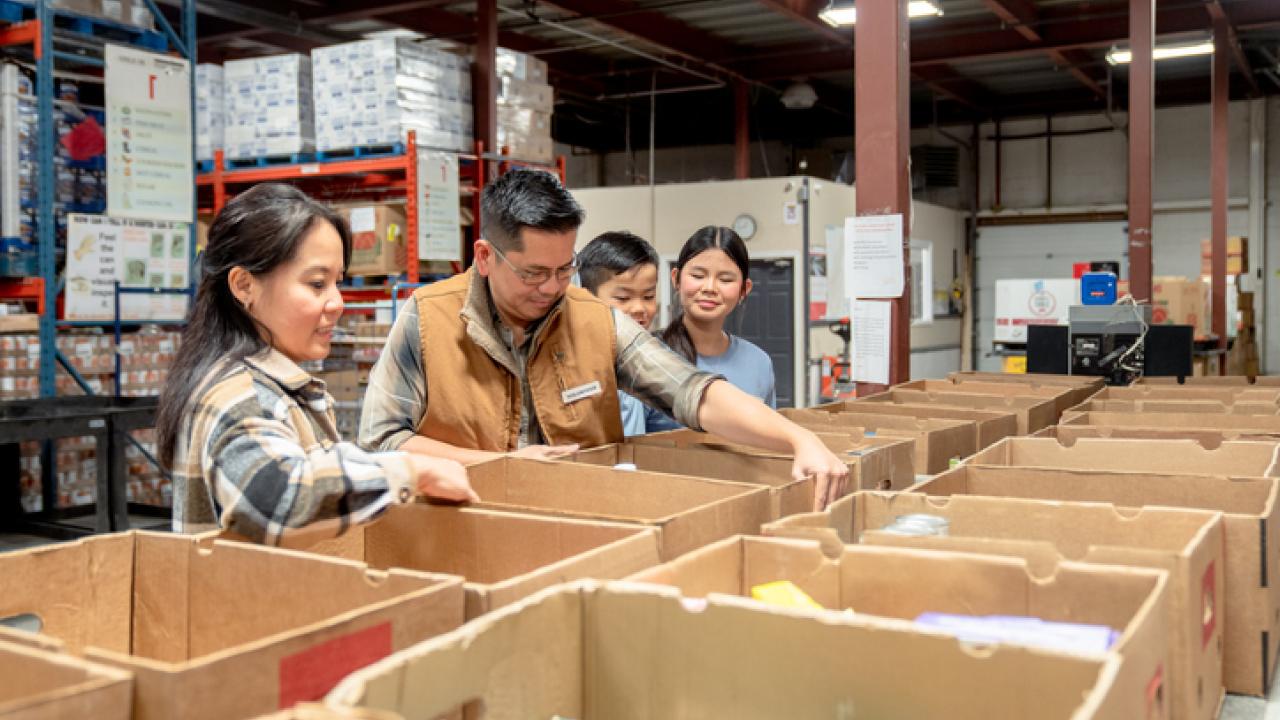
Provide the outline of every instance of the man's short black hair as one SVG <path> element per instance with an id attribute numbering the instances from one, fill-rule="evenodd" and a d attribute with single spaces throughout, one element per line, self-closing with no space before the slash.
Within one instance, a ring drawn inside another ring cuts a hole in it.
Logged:
<path id="1" fill-rule="evenodd" d="M 594 294 L 601 285 L 615 276 L 629 271 L 636 266 L 647 264 L 659 266 L 659 257 L 652 245 L 643 239 L 628 231 L 610 231 L 597 236 L 578 253 L 579 279 L 583 288 Z"/>
<path id="2" fill-rule="evenodd" d="M 529 227 L 548 232 L 566 232 L 577 229 L 583 222 L 585 214 L 581 207 L 555 176 L 547 172 L 516 167 L 487 186 L 482 193 L 481 212 L 483 238 L 503 252 L 524 250 L 520 232 L 522 228 Z"/>

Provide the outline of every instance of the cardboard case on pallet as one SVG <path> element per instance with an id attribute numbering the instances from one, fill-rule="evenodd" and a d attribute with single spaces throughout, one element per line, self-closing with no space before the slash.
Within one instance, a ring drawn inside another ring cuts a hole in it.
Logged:
<path id="1" fill-rule="evenodd" d="M 834 502 L 826 511 L 793 516 L 763 527 L 765 535 L 819 540 L 830 553 L 850 542 L 965 551 L 1023 558 L 1036 577 L 1050 577 L 1063 560 L 1166 570 L 1171 575 L 1167 622 L 1169 659 L 1167 682 L 1171 718 L 1215 719 L 1222 698 L 1223 626 L 1220 616 L 1223 599 L 1223 515 L 1212 512 L 1169 508 L 1121 509 L 1102 503 L 1057 502 L 963 495 L 941 498 L 913 492 L 899 493 L 858 492 Z M 920 513 L 940 516 L 949 522 L 947 535 L 914 537 L 879 531 L 900 516 Z"/>
<path id="2" fill-rule="evenodd" d="M 0 598 L 0 618 L 32 613 L 42 621 L 37 641 L 58 643 L 66 652 L 133 673 L 135 720 L 231 720 L 252 717 L 302 701 L 319 699 L 343 676 L 390 653 L 459 626 L 463 620 L 463 592 L 461 578 L 402 570 L 375 571 L 362 564 L 278 549 L 183 536 L 133 531 L 0 555 L 0 576 L 6 579 Z M 33 637 L 25 632 L 5 631 L 10 638 Z"/>

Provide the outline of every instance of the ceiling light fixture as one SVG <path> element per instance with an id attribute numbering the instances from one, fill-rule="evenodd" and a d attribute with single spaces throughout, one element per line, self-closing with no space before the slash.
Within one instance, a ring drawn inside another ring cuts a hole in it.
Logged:
<path id="1" fill-rule="evenodd" d="M 1155 61 L 1205 55 L 1210 55 L 1214 53 L 1214 44 L 1210 41 L 1201 41 L 1195 43 L 1155 47 L 1152 54 Z M 1106 55 L 1106 61 L 1112 65 L 1131 63 L 1132 59 L 1132 53 L 1130 49 L 1122 49 L 1113 47 Z"/>
<path id="2" fill-rule="evenodd" d="M 814 106 L 818 98 L 816 91 L 809 83 L 802 81 L 795 81 L 785 89 L 780 98 L 781 103 L 789 110 L 807 110 Z"/>
<path id="3" fill-rule="evenodd" d="M 856 21 L 856 9 L 853 2 L 846 0 L 831 0 L 827 7 L 819 12 L 819 17 L 833 27 L 844 27 L 854 25 Z M 908 16 L 912 18 L 940 16 L 944 13 L 935 0 L 911 0 L 908 5 Z"/>

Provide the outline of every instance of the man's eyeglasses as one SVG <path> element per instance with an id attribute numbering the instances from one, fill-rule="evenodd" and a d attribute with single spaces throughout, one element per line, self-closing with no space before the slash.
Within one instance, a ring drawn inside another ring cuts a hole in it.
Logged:
<path id="1" fill-rule="evenodd" d="M 554 275 L 557 280 L 562 282 L 570 280 L 578 270 L 578 258 L 575 252 L 573 260 L 568 264 L 555 269 L 542 268 L 533 270 L 520 267 L 511 262 L 495 245 L 489 245 L 493 250 L 511 269 L 524 284 L 534 286 L 544 284 Z"/>

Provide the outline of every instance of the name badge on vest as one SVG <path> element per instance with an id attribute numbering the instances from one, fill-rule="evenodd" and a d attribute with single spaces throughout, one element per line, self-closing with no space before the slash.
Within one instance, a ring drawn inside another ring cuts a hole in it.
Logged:
<path id="1" fill-rule="evenodd" d="M 602 387 L 600 381 L 592 381 L 592 382 L 562 391 L 562 400 L 564 404 L 568 405 L 584 399 L 597 396 L 602 394 Z"/>

